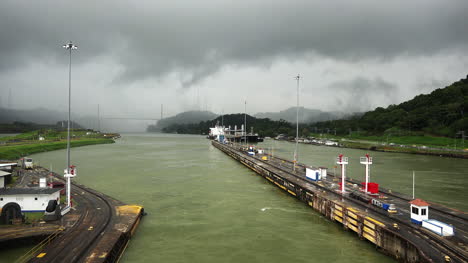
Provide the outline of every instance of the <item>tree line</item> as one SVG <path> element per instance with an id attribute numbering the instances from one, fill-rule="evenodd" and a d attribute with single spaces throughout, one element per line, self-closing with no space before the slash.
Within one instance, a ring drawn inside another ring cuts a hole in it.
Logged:
<path id="1" fill-rule="evenodd" d="M 391 105 L 385 108 L 379 107 L 372 111 L 345 119 L 327 121 L 305 124 L 300 124 L 299 129 L 300 136 L 309 136 L 310 132 L 321 133 L 330 133 L 338 135 L 346 135 L 357 132 L 361 135 L 377 135 L 388 134 L 409 135 L 426 134 L 450 137 L 454 137 L 460 130 L 468 133 L 468 117 L 464 114 L 468 106 L 468 76 L 445 88 L 435 90 L 429 94 L 419 95 L 410 100 L 397 105 Z M 218 117 L 210 121 L 205 121 L 195 124 L 174 124 L 164 128 L 162 132 L 171 133 L 200 134 L 207 134 L 210 128 L 217 124 L 231 125 L 232 129 L 236 124 L 239 130 L 244 121 L 244 114 L 231 114 Z M 253 127 L 255 132 L 262 136 L 275 136 L 282 134 L 294 136 L 296 125 L 283 120 L 275 121 L 265 118 L 257 118 L 247 115 L 247 132 Z"/>
<path id="2" fill-rule="evenodd" d="M 410 100 L 397 105 L 391 105 L 386 108 L 379 107 L 372 111 L 366 112 L 362 116 L 358 116 L 345 120 L 339 120 L 314 123 L 309 127 L 321 130 L 336 130 L 337 134 L 342 135 L 357 132 L 367 135 L 379 135 L 388 133 L 404 135 L 407 134 L 428 134 L 441 136 L 452 137 L 460 131 L 464 130 L 468 132 L 468 116 L 464 115 L 468 107 L 468 75 L 467 78 L 460 80 L 445 88 L 435 90 L 429 94 L 419 95 Z"/>

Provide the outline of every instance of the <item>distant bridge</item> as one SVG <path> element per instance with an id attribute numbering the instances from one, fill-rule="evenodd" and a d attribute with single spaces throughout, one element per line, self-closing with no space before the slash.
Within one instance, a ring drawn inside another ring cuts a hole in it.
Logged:
<path id="1" fill-rule="evenodd" d="M 109 117 L 104 116 L 100 118 L 102 119 L 106 119 L 123 120 L 143 120 L 154 121 L 158 121 L 161 119 L 157 118 L 147 118 L 131 117 Z"/>

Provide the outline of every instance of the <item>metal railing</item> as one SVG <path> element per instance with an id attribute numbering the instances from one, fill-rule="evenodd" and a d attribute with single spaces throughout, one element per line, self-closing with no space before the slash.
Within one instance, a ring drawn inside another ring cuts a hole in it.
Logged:
<path id="1" fill-rule="evenodd" d="M 54 232 L 35 246 L 21 257 L 14 261 L 16 263 L 23 263 L 28 261 L 32 258 L 41 250 L 47 245 L 60 234 L 61 234 L 64 229 L 65 228 L 61 227 L 59 229 Z"/>
<path id="2" fill-rule="evenodd" d="M 360 157 L 360 162 L 361 164 L 366 163 L 372 164 L 372 157 Z"/>

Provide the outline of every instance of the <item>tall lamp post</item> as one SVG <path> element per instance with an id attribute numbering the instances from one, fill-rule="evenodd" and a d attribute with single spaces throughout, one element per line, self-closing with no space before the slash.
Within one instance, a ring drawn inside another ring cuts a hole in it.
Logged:
<path id="1" fill-rule="evenodd" d="M 297 80 L 297 97 L 296 116 L 296 141 L 294 155 L 294 160 L 293 171 L 296 171 L 296 166 L 298 159 L 298 121 L 299 103 L 299 85 L 300 75 L 298 75 L 294 78 Z"/>
<path id="2" fill-rule="evenodd" d="M 247 129 L 246 124 L 246 102 L 245 100 L 244 115 L 244 142 L 247 147 L 247 138 L 246 134 L 247 136 L 246 129 Z"/>
<path id="3" fill-rule="evenodd" d="M 62 46 L 69 51 L 69 82 L 68 105 L 68 116 L 67 139 L 67 168 L 65 169 L 65 173 L 64 177 L 68 178 L 67 179 L 67 207 L 71 206 L 70 194 L 71 188 L 70 183 L 71 185 L 71 177 L 72 177 L 76 176 L 74 167 L 71 167 L 70 162 L 70 130 L 71 108 L 71 58 L 72 50 L 76 50 L 78 48 L 70 41 L 70 42 Z"/>

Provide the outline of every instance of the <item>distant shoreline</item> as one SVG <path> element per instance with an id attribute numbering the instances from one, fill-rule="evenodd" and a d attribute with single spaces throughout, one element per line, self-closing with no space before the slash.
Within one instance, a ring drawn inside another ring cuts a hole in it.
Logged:
<path id="1" fill-rule="evenodd" d="M 396 153 L 404 153 L 411 154 L 426 155 L 443 157 L 456 158 L 468 159 L 468 152 L 464 154 L 465 153 L 446 152 L 426 151 L 422 150 L 412 149 L 409 151 L 404 151 L 400 150 L 396 147 L 389 148 L 389 147 L 380 148 L 376 147 L 363 147 L 341 146 L 344 148 L 360 149 L 365 150 L 381 152 Z M 404 149 L 406 148 L 402 148 L 400 149 Z"/>
<path id="2" fill-rule="evenodd" d="M 402 153 L 424 155 L 437 156 L 442 157 L 455 158 L 468 159 L 468 151 L 460 152 L 449 151 L 435 150 L 415 148 L 411 147 L 411 148 L 396 147 L 398 146 L 393 147 L 386 145 L 379 145 L 366 143 L 346 142 L 341 144 L 338 146 L 329 146 L 322 144 L 309 143 L 312 145 L 341 148 L 358 149 L 363 150 L 380 152 L 397 153 Z M 294 140 L 287 140 L 290 142 L 294 142 Z M 301 143 L 304 144 L 310 144 L 308 143 Z"/>
<path id="3" fill-rule="evenodd" d="M 37 153 L 44 152 L 52 151 L 67 148 L 67 141 L 64 139 L 58 139 L 42 141 L 38 140 L 32 140 L 28 138 L 27 140 L 22 140 L 14 137 L 8 141 L 6 140 L 0 141 L 0 143 L 3 142 L 3 144 L 0 144 L 0 160 L 16 160 L 22 157 Z M 98 137 L 81 137 L 73 139 L 69 142 L 71 147 L 78 147 L 91 145 L 104 144 L 110 144 L 115 142 L 114 139 L 120 137 L 120 134 L 116 134 L 103 134 Z M 21 134 L 16 137 L 24 136 L 24 134 Z"/>

